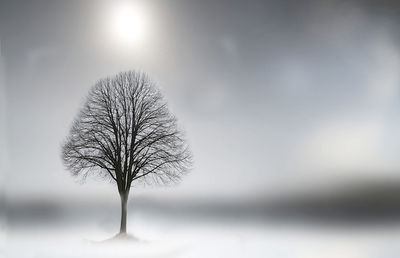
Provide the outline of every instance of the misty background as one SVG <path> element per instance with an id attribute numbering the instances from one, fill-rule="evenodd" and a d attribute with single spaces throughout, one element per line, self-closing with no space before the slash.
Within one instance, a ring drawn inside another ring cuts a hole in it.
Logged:
<path id="1" fill-rule="evenodd" d="M 52 223 L 59 225 L 76 225 L 77 230 L 94 218 L 101 220 L 94 228 L 101 227 L 103 236 L 112 235 L 119 219 L 118 196 L 115 186 L 92 178 L 84 186 L 76 181 L 64 168 L 60 158 L 60 147 L 89 89 L 98 79 L 131 69 L 143 69 L 158 83 L 179 123 L 185 132 L 194 155 L 195 167 L 177 187 L 136 186 L 132 189 L 129 225 L 135 225 L 133 232 L 147 236 L 145 219 L 158 214 L 159 228 L 168 228 L 168 223 L 179 223 L 179 214 L 190 214 L 182 219 L 212 216 L 224 218 L 234 217 L 236 225 L 263 221 L 266 202 L 304 193 L 324 199 L 321 192 L 337 194 L 356 185 L 368 193 L 362 201 L 374 199 L 365 213 L 375 209 L 382 199 L 368 187 L 377 183 L 380 189 L 390 189 L 383 199 L 391 201 L 388 210 L 400 213 L 397 188 L 400 164 L 400 29 L 400 4 L 395 1 L 198 1 L 135 1 L 144 18 L 144 31 L 139 41 L 127 41 L 114 33 L 112 25 L 114 7 L 127 1 L 15 1 L 0 0 L 0 158 L 1 184 L 7 205 L 10 242 L 18 247 L 21 240 L 12 240 L 13 233 L 28 225 L 41 228 Z M 290 202 L 272 207 L 293 206 Z M 391 239 L 399 239 L 396 231 Z M 2 200 L 2 213 L 6 210 Z M 91 238 L 81 232 L 82 237 Z"/>
<path id="2" fill-rule="evenodd" d="M 399 125 L 399 50 L 398 9 L 392 2 L 304 1 L 217 2 L 151 1 L 144 3 L 147 19 L 146 43 L 141 45 L 125 45 L 106 29 L 111 2 L 97 1 L 39 2 L 1 1 L 1 55 L 4 79 L 2 110 L 6 110 L 5 124 L 9 170 L 7 174 L 7 191 L 10 196 L 39 194 L 68 196 L 77 190 L 88 187 L 76 187 L 60 162 L 59 146 L 67 134 L 71 122 L 85 98 L 89 88 L 100 78 L 133 68 L 144 69 L 158 82 L 187 135 L 196 159 L 195 169 L 173 193 L 178 195 L 211 197 L 224 196 L 235 198 L 244 194 L 261 194 L 271 188 L 307 184 L 311 178 L 321 184 L 361 177 L 398 177 Z"/>

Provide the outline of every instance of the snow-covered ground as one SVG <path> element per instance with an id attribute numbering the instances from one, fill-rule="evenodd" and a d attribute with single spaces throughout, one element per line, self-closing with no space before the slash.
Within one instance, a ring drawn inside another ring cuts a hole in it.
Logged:
<path id="1" fill-rule="evenodd" d="M 371 225 L 355 226 L 336 225 L 326 226 L 320 224 L 293 222 L 280 222 L 245 220 L 226 220 L 222 218 L 185 216 L 167 216 L 147 211 L 137 209 L 129 214 L 128 231 L 134 234 L 141 241 L 102 241 L 113 236 L 118 229 L 114 220 L 111 227 L 99 213 L 90 214 L 90 218 L 80 223 L 62 222 L 46 224 L 45 220 L 36 226 L 21 224 L 10 224 L 5 235 L 3 257 L 18 258 L 55 258 L 80 257 L 84 258 L 99 257 L 148 257 L 217 258 L 226 257 L 230 258 L 257 257 L 263 258 L 276 257 L 282 258 L 299 257 L 319 258 L 323 257 L 358 258 L 397 258 L 400 251 L 400 225 L 375 226 Z"/>

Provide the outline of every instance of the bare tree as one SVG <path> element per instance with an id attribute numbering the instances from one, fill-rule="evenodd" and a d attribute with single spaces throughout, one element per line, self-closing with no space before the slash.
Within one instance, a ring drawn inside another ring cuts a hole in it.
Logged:
<path id="1" fill-rule="evenodd" d="M 179 181 L 182 175 L 187 172 L 191 165 L 191 155 L 182 133 L 177 127 L 177 120 L 169 111 L 166 103 L 157 87 L 144 72 L 129 71 L 120 73 L 114 77 L 102 79 L 95 84 L 90 91 L 86 102 L 73 123 L 69 135 L 62 147 L 62 156 L 64 163 L 74 176 L 78 176 L 84 179 L 89 175 L 94 175 L 102 177 L 116 183 L 121 200 L 121 217 L 120 234 L 126 234 L 127 214 L 127 203 L 129 194 L 133 181 L 140 181 L 145 184 L 153 183 L 160 184 L 165 184 Z"/>

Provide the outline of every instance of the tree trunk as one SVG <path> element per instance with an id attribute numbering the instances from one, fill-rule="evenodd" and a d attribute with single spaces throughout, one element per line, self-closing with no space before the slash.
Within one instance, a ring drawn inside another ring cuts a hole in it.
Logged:
<path id="1" fill-rule="evenodd" d="M 120 193 L 121 203 L 121 219 L 120 230 L 120 234 L 126 234 L 127 218 L 127 209 L 128 193 L 122 193 L 121 195 Z"/>

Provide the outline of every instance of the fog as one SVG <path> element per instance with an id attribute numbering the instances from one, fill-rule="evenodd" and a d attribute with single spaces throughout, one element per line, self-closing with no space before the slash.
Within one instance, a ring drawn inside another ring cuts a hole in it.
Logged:
<path id="1" fill-rule="evenodd" d="M 0 5 L 0 157 L 1 215 L 0 256 L 11 257 L 78 257 L 119 255 L 125 257 L 321 257 L 396 257 L 398 237 L 400 163 L 397 156 L 400 150 L 399 123 L 400 55 L 399 4 L 393 1 L 175 1 L 19 1 L 1 0 Z M 142 241 L 126 244 L 100 242 L 117 234 L 119 222 L 119 201 L 116 186 L 96 178 L 89 178 L 85 184 L 70 175 L 61 162 L 61 145 L 91 86 L 101 78 L 132 69 L 141 69 L 157 82 L 186 135 L 194 157 L 194 168 L 178 185 L 170 187 L 135 185 L 131 190 L 128 224 L 129 231 Z M 125 7 L 132 5 L 135 19 L 125 18 Z"/>
<path id="2" fill-rule="evenodd" d="M 298 212 L 295 218 L 266 217 L 267 212 L 260 210 L 260 206 L 245 205 L 238 203 L 213 205 L 196 202 L 180 205 L 163 200 L 156 201 L 149 199 L 139 201 L 135 198 L 130 204 L 128 231 L 133 233 L 140 239 L 136 241 L 106 240 L 115 234 L 118 222 L 115 218 L 119 216 L 117 203 L 100 201 L 76 202 L 63 202 L 62 206 L 41 202 L 19 203 L 10 204 L 8 230 L 5 253 L 5 257 L 177 257 L 281 257 L 396 257 L 398 252 L 399 230 L 398 222 L 383 223 L 372 220 L 359 224 L 356 219 L 349 222 L 339 221 L 327 223 L 327 220 L 301 219 Z"/>

